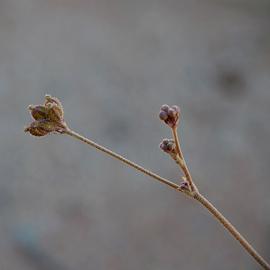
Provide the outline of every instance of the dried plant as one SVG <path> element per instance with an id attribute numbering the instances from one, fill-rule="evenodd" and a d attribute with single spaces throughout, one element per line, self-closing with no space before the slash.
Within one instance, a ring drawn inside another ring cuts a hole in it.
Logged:
<path id="1" fill-rule="evenodd" d="M 159 117 L 172 131 L 172 139 L 165 139 L 161 142 L 160 147 L 164 152 L 170 155 L 173 160 L 177 163 L 183 175 L 182 178 L 183 182 L 179 184 L 170 181 L 156 174 L 112 151 L 86 138 L 70 129 L 64 120 L 64 111 L 60 101 L 56 98 L 46 94 L 44 104 L 40 105 L 30 105 L 29 109 L 34 120 L 29 126 L 25 128 L 25 132 L 29 132 L 31 135 L 40 137 L 51 133 L 55 133 L 68 135 L 85 143 L 111 156 L 151 177 L 156 180 L 188 196 L 188 197 L 197 201 L 201 204 L 221 223 L 252 257 L 265 269 L 270 269 L 270 265 L 264 259 L 225 217 L 200 193 L 192 178 L 184 158 L 181 148 L 177 130 L 180 118 L 180 110 L 178 106 L 173 106 L 163 105 L 160 110 Z"/>

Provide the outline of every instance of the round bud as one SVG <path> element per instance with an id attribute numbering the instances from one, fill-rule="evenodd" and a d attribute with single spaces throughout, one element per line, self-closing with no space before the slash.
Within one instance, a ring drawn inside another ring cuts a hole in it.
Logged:
<path id="1" fill-rule="evenodd" d="M 175 117 L 177 113 L 176 112 L 173 108 L 169 108 L 168 113 L 169 117 L 173 118 L 174 117 Z"/>
<path id="2" fill-rule="evenodd" d="M 168 151 L 172 151 L 174 148 L 174 144 L 169 142 L 167 145 L 167 149 Z"/>
<path id="3" fill-rule="evenodd" d="M 170 107 L 166 104 L 165 104 L 161 106 L 161 110 L 167 112 L 168 112 L 169 108 Z"/>
<path id="4" fill-rule="evenodd" d="M 160 148 L 164 151 L 165 151 L 165 146 L 163 142 L 162 141 L 159 145 Z"/>
<path id="5" fill-rule="evenodd" d="M 180 113 L 180 107 L 176 105 L 172 105 L 174 106 L 170 107 L 178 113 Z"/>
<path id="6" fill-rule="evenodd" d="M 159 146 L 160 146 L 160 147 L 164 152 L 169 153 L 173 153 L 175 150 L 175 145 L 174 140 L 165 138 L 166 139 L 163 139 Z"/>
<path id="7" fill-rule="evenodd" d="M 174 128 L 178 125 L 180 113 L 180 109 L 178 106 L 174 105 L 171 107 L 170 107 L 166 104 L 164 105 L 162 105 L 161 110 L 159 114 L 160 119 L 166 123 L 169 127 Z"/>
<path id="8" fill-rule="evenodd" d="M 167 112 L 166 112 L 162 110 L 161 110 L 159 114 L 159 118 L 164 121 L 168 118 L 168 116 Z"/>

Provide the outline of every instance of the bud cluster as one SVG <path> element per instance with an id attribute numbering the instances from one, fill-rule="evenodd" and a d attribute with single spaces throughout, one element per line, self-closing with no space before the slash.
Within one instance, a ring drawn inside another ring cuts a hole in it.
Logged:
<path id="1" fill-rule="evenodd" d="M 176 154 L 176 147 L 175 143 L 173 139 L 169 139 L 165 138 L 166 139 L 163 139 L 159 146 L 160 146 L 161 149 L 165 152 L 171 154 Z"/>
<path id="2" fill-rule="evenodd" d="M 60 133 L 64 131 L 67 127 L 64 121 L 64 113 L 62 105 L 60 101 L 56 98 L 46 94 L 44 104 L 40 105 L 31 105 L 28 107 L 32 116 L 34 120 L 29 126 L 25 128 L 25 132 L 29 132 L 32 136 L 44 136 L 52 132 L 56 132 Z"/>
<path id="3" fill-rule="evenodd" d="M 163 121 L 169 126 L 172 128 L 176 127 L 179 121 L 180 113 L 180 109 L 178 106 L 174 105 L 171 107 L 165 104 L 166 105 L 162 105 L 162 106 L 159 113 L 159 118 Z"/>

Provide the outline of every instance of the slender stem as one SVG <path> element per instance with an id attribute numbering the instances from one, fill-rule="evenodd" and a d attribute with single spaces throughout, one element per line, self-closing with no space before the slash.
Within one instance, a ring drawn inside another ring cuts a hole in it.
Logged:
<path id="1" fill-rule="evenodd" d="M 183 170 L 188 182 L 191 180 L 191 187 L 195 188 L 194 191 L 188 192 L 183 191 L 180 186 L 154 173 L 135 163 L 112 151 L 98 144 L 67 128 L 67 129 L 63 131 L 63 134 L 66 134 L 83 142 L 105 153 L 138 170 L 147 175 L 160 182 L 165 184 L 170 187 L 176 190 L 181 191 L 187 195 L 192 197 L 204 206 L 232 235 L 255 260 L 266 270 L 270 270 L 270 266 L 259 254 L 248 242 L 237 230 L 203 195 L 201 195 L 198 191 L 192 180 L 191 176 L 185 162 L 180 164 L 179 164 Z M 176 135 L 177 140 L 177 144 L 181 154 L 181 150 L 178 138 Z"/>
<path id="2" fill-rule="evenodd" d="M 174 189 L 181 191 L 181 189 L 179 185 L 168 180 L 156 174 L 149 170 L 148 170 L 141 166 L 133 162 L 114 152 L 106 148 L 79 134 L 72 130 L 68 129 L 63 132 L 63 133 L 68 135 L 81 141 L 105 153 L 113 157 L 130 166 L 137 170 L 138 170 L 154 179 L 167 185 Z"/>
<path id="3" fill-rule="evenodd" d="M 183 159 L 183 155 L 181 150 L 179 137 L 178 136 L 177 127 L 173 127 L 172 130 L 173 137 L 176 145 L 177 154 L 178 153 L 181 159 Z"/>
<path id="4" fill-rule="evenodd" d="M 263 269 L 269 270 L 270 266 L 249 243 L 238 231 L 218 210 L 202 195 L 198 192 L 197 192 L 194 197 L 197 201 L 201 203 L 209 212 L 211 212 L 214 217 L 232 234 L 236 240 L 240 242 L 240 243 L 249 254 L 263 267 Z"/>
<path id="5" fill-rule="evenodd" d="M 189 187 L 185 189 L 182 186 L 168 180 L 137 164 L 114 152 L 90 140 L 70 129 L 68 127 L 62 118 L 64 112 L 61 104 L 59 100 L 50 96 L 46 96 L 46 100 L 44 105 L 39 105 L 34 107 L 30 107 L 31 113 L 35 121 L 28 127 L 24 130 L 35 136 L 43 136 L 54 131 L 55 133 L 66 134 L 87 144 L 101 151 L 131 167 L 174 189 L 184 193 L 188 196 L 196 200 L 204 206 L 232 235 L 255 260 L 266 270 L 270 270 L 270 266 L 248 242 L 226 218 L 202 195 L 200 193 L 193 181 L 192 177 L 187 166 L 180 146 L 180 143 L 177 132 L 177 127 L 173 127 L 172 130 L 173 135 L 176 146 L 176 151 L 171 155 L 175 160 L 184 174 Z M 52 105 L 54 109 L 57 109 L 52 111 Z M 44 120 L 46 125 L 44 127 Z M 53 118 L 51 114 L 51 113 L 53 113 Z M 50 127 L 53 126 L 53 129 Z"/>
<path id="6" fill-rule="evenodd" d="M 248 242 L 237 230 L 211 203 L 202 195 L 199 192 L 196 186 L 193 181 L 192 177 L 186 164 L 181 148 L 180 142 L 177 131 L 176 127 L 172 129 L 173 136 L 176 146 L 176 150 L 178 154 L 176 157 L 176 161 L 179 165 L 183 172 L 189 185 L 190 185 L 192 197 L 202 204 L 206 209 L 211 212 L 218 221 L 233 235 L 253 258 L 265 269 L 269 270 L 270 266 L 258 253 Z"/>
<path id="7" fill-rule="evenodd" d="M 181 148 L 180 142 L 177 131 L 177 127 L 173 127 L 172 130 L 173 137 L 176 145 L 176 150 L 178 155 L 176 155 L 176 161 L 179 165 L 184 174 L 187 181 L 190 187 L 192 192 L 195 192 L 197 189 L 192 179 L 191 173 L 190 172 L 186 164 Z"/>

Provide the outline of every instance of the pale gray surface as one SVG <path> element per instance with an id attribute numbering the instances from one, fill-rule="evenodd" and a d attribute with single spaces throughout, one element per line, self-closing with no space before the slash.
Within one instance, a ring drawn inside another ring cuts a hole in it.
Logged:
<path id="1" fill-rule="evenodd" d="M 206 269 L 259 269 L 250 256 L 198 205 L 175 192 L 69 138 L 54 135 L 39 139 L 23 134 L 23 125 L 31 120 L 25 108 L 29 103 L 41 103 L 46 92 L 55 95 L 63 101 L 67 120 L 74 129 L 171 179 L 179 179 L 179 172 L 174 163 L 158 149 L 161 138 L 170 136 L 169 131 L 156 117 L 162 103 L 181 105 L 182 110 L 181 137 L 186 158 L 198 185 L 268 260 L 270 260 L 270 165 L 270 116 L 270 5 L 268 1 L 216 1 L 204 0 L 147 1 L 27 0 L 0 0 L 0 112 L 1 117 L 0 140 L 1 157 L 0 206 L 0 270 L 53 269 L 143 269 L 147 270 Z"/>

